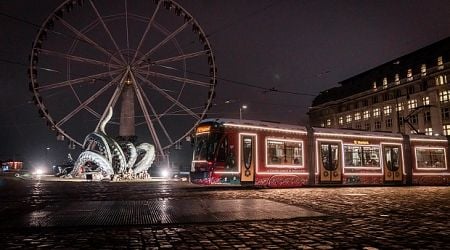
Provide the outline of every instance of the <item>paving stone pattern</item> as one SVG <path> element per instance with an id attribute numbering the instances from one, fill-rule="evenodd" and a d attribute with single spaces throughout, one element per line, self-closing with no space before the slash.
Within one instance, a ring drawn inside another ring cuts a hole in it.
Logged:
<path id="1" fill-rule="evenodd" d="M 384 187 L 336 188 L 262 189 L 253 189 L 230 187 L 204 187 L 175 182 L 151 183 L 64 182 L 24 181 L 8 178 L 0 177 L 0 222 L 8 223 L 11 227 L 0 227 L 0 249 L 28 249 L 32 248 L 55 249 L 122 249 L 318 249 L 450 249 L 450 187 Z M 141 201 L 159 199 L 187 201 L 194 199 L 251 199 L 266 199 L 296 206 L 326 214 L 326 217 L 317 217 L 277 220 L 244 221 L 211 223 L 159 224 L 130 226 L 122 225 L 107 226 L 53 227 L 19 227 L 21 218 L 34 212 L 50 208 L 56 204 L 84 201 Z"/>

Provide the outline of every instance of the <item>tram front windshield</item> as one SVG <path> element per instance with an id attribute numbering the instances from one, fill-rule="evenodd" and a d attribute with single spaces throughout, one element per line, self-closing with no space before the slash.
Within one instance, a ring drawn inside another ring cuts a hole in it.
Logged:
<path id="1" fill-rule="evenodd" d="M 220 134 L 216 132 L 211 132 L 213 133 L 207 133 L 197 134 L 196 137 L 194 149 L 194 160 L 199 161 L 203 160 L 207 161 L 211 161 L 214 159 L 214 155 L 218 144 L 220 139 Z"/>

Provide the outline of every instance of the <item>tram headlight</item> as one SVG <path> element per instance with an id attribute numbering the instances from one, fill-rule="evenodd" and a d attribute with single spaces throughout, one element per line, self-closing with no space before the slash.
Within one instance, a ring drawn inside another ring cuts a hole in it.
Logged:
<path id="1" fill-rule="evenodd" d="M 44 172 L 43 168 L 36 168 L 34 172 L 35 175 L 40 175 L 44 174 Z"/>

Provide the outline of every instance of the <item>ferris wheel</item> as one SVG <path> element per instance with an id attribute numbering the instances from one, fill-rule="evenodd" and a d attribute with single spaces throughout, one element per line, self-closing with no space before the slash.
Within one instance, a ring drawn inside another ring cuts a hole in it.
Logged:
<path id="1" fill-rule="evenodd" d="M 206 34 L 194 17 L 179 4 L 170 0 L 67 0 L 54 10 L 42 24 L 33 43 L 30 58 L 29 74 L 30 80 L 29 87 L 33 94 L 33 100 L 38 109 L 40 116 L 45 119 L 48 127 L 55 132 L 58 140 L 68 139 L 70 148 L 76 145 L 82 146 L 84 137 L 89 133 L 97 129 L 111 106 L 114 112 L 108 128 L 108 134 L 116 135 L 126 140 L 134 139 L 153 142 L 159 155 L 164 155 L 165 151 L 185 138 L 204 117 L 211 106 L 215 93 L 217 71 L 211 46 Z"/>

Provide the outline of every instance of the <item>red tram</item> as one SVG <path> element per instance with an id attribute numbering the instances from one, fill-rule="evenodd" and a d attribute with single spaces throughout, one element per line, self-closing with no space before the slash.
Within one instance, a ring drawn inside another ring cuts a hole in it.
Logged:
<path id="1" fill-rule="evenodd" d="M 202 184 L 236 184 L 266 187 L 290 187 L 326 185 L 450 185 L 450 171 L 447 164 L 449 157 L 448 147 L 449 143 L 446 137 L 440 136 L 406 135 L 378 132 L 370 132 L 339 129 L 316 128 L 247 120 L 223 119 L 206 119 L 199 124 L 195 131 L 193 159 L 191 169 L 191 182 Z"/>

